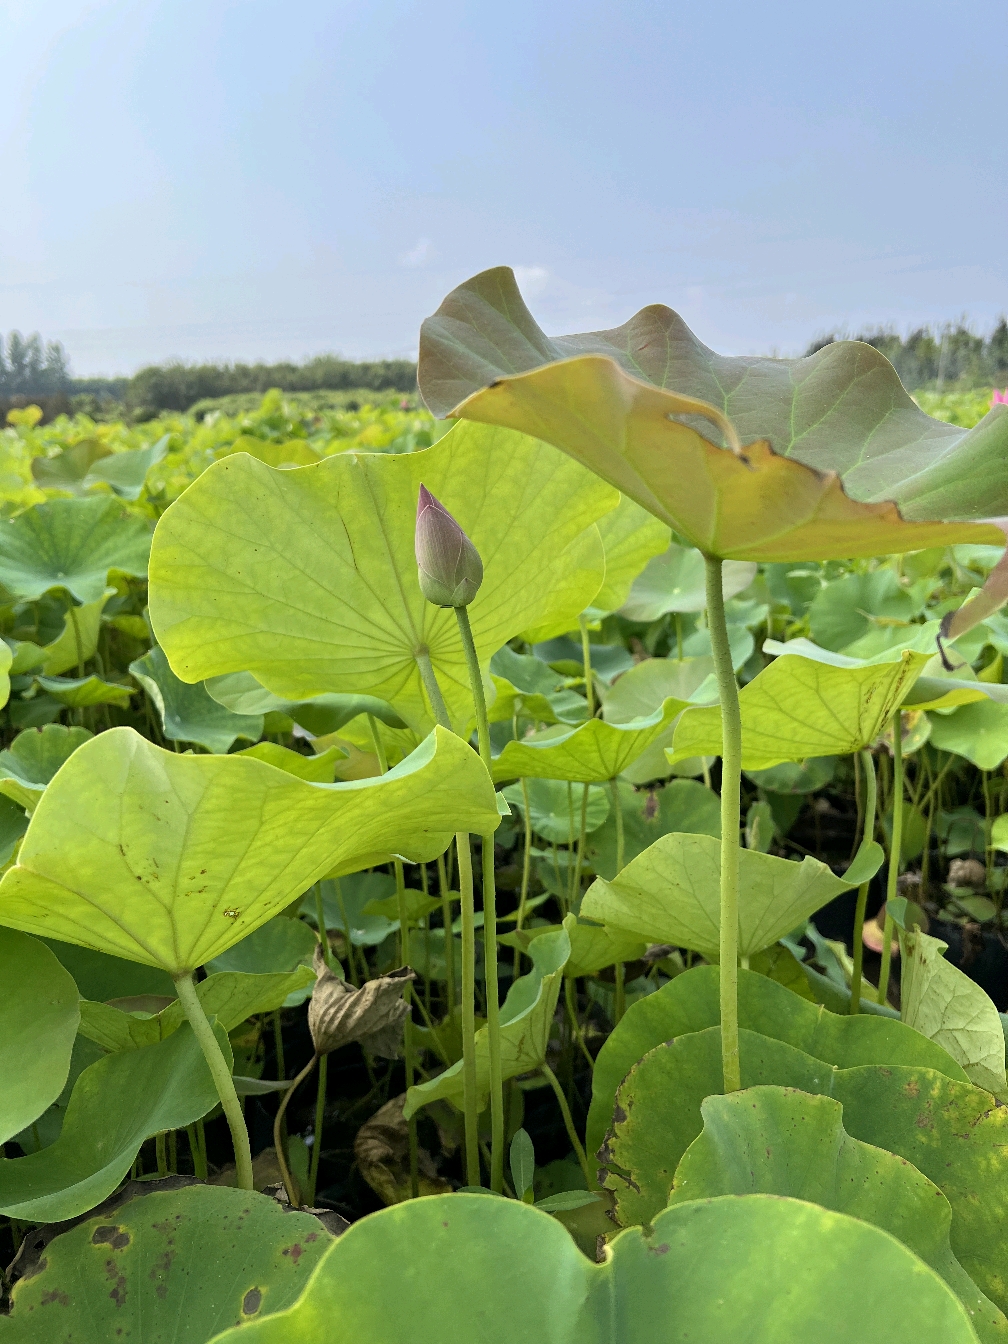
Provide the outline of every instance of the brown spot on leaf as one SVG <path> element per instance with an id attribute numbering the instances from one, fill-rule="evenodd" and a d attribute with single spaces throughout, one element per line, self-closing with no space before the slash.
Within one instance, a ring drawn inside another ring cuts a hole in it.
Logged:
<path id="1" fill-rule="evenodd" d="M 905 1093 L 908 1097 L 915 1098 L 919 1096 L 920 1090 L 919 1085 L 916 1079 L 911 1079 L 906 1084 L 904 1088 Z"/>
<path id="2" fill-rule="evenodd" d="M 262 1292 L 258 1288 L 254 1287 L 249 1290 L 245 1293 L 242 1303 L 242 1314 L 247 1317 L 254 1315 L 259 1311 L 262 1300 Z"/>
<path id="3" fill-rule="evenodd" d="M 40 1305 L 48 1305 L 55 1303 L 65 1307 L 69 1305 L 69 1296 L 64 1292 L 58 1289 L 54 1289 L 43 1294 L 40 1300 Z"/>
<path id="4" fill-rule="evenodd" d="M 104 1225 L 96 1228 L 91 1238 L 92 1246 L 108 1245 L 112 1250 L 117 1251 L 124 1249 L 129 1246 L 131 1239 L 129 1234 L 121 1227 L 112 1225 Z"/>
<path id="5" fill-rule="evenodd" d="M 119 1309 L 124 1305 L 127 1297 L 127 1288 L 125 1276 L 120 1273 L 114 1260 L 110 1259 L 105 1262 L 106 1273 L 113 1286 L 108 1295 Z"/>
<path id="6" fill-rule="evenodd" d="M 653 1255 L 662 1255 L 667 1254 L 670 1248 L 668 1243 L 663 1243 L 656 1246 L 648 1246 L 648 1254 Z"/>
<path id="7" fill-rule="evenodd" d="M 292 1262 L 296 1264 L 300 1257 L 303 1253 L 303 1249 L 300 1243 L 295 1243 L 290 1247 L 286 1248 L 281 1252 L 285 1256 L 290 1256 Z"/>

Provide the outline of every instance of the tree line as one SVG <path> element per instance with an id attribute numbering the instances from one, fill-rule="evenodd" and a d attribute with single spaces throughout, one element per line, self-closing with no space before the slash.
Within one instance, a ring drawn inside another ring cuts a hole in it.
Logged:
<path id="1" fill-rule="evenodd" d="M 876 329 L 861 333 L 853 338 L 868 343 L 885 355 L 896 369 L 905 387 L 914 390 L 933 385 L 940 388 L 956 384 L 974 386 L 1003 385 L 1008 379 L 1008 320 L 1003 316 L 986 339 L 961 322 L 941 328 L 921 327 L 902 338 L 890 329 Z M 810 355 L 841 338 L 835 331 L 811 343 L 805 354 Z"/>

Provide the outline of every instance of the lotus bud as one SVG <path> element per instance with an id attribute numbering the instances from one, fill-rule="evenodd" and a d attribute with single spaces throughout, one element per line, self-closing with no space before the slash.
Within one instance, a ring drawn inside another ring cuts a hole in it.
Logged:
<path id="1" fill-rule="evenodd" d="M 419 493 L 415 534 L 415 549 L 420 587 L 426 599 L 433 604 L 443 608 L 467 606 L 475 596 L 483 580 L 483 566 L 479 553 L 453 517 L 435 497 L 421 484 Z"/>

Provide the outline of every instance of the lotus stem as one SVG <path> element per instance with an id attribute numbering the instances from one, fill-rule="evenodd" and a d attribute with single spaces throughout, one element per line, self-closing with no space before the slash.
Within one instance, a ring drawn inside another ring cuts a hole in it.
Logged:
<path id="1" fill-rule="evenodd" d="M 551 1086 L 558 1101 L 566 1130 L 576 1156 L 584 1174 L 588 1190 L 597 1190 L 598 1186 L 589 1164 L 587 1156 L 578 1136 L 567 1100 L 562 1088 L 552 1069 L 545 1062 L 540 1066 L 540 1070 Z"/>
<path id="2" fill-rule="evenodd" d="M 315 887 L 316 919 L 320 948 L 325 965 L 332 971 L 332 954 L 328 939 L 323 897 L 321 882 L 316 882 Z M 349 943 L 349 926 L 345 924 L 347 938 Z"/>
<path id="3" fill-rule="evenodd" d="M 904 778 L 902 751 L 902 714 L 899 706 L 892 717 L 893 747 L 892 827 L 887 879 L 886 912 L 884 924 L 882 955 L 877 1000 L 879 1004 L 886 1004 L 890 972 L 892 939 L 895 925 L 890 910 L 890 903 L 896 898 L 902 847 Z"/>
<path id="4" fill-rule="evenodd" d="M 241 1104 L 237 1095 L 231 1070 L 223 1054 L 197 995 L 191 973 L 175 978 L 175 984 L 179 1000 L 204 1055 L 230 1128 L 236 1161 L 236 1178 L 238 1188 L 249 1191 L 253 1189 L 252 1163 L 249 1138 Z"/>
<path id="5" fill-rule="evenodd" d="M 595 703 L 593 679 L 590 654 L 590 638 L 585 616 L 582 613 L 579 617 L 579 626 L 581 636 L 586 695 L 588 706 L 588 715 L 590 719 L 595 716 Z"/>
<path id="6" fill-rule="evenodd" d="M 447 1016 L 450 1022 L 454 1021 L 456 1004 L 455 969 L 452 943 L 453 937 L 453 924 L 450 895 L 446 871 L 444 856 L 440 855 L 437 859 L 439 890 L 442 906 L 443 934 L 443 949 L 445 961 Z"/>
<path id="7" fill-rule="evenodd" d="M 869 887 L 868 881 L 859 886 L 855 912 L 853 943 L 853 967 L 851 989 L 850 1014 L 857 1015 L 860 1011 L 863 959 L 863 926 Z M 877 786 L 873 760 L 870 751 L 864 750 L 859 753 L 865 788 L 863 812 L 863 825 L 859 850 L 864 850 L 874 837 L 876 814 Z"/>
<path id="8" fill-rule="evenodd" d="M 624 865 L 624 820 L 617 778 L 612 778 L 610 782 L 615 817 L 616 837 L 616 876 L 620 873 Z M 620 1022 L 625 1012 L 625 964 L 621 961 L 615 964 L 615 982 L 614 1021 L 617 1026 Z"/>
<path id="9" fill-rule="evenodd" d="M 519 904 L 516 921 L 516 932 L 521 932 L 526 909 L 530 876 L 531 846 L 531 831 L 529 793 L 526 778 L 521 778 L 520 785 L 522 790 L 524 817 L 524 844 L 522 878 Z M 514 956 L 513 977 L 517 979 L 520 969 L 520 950 L 516 946 Z"/>
<path id="10" fill-rule="evenodd" d="M 485 970 L 490 1079 L 491 1127 L 491 1189 L 498 1193 L 502 1192 L 505 1137 L 500 1028 L 494 854 L 494 837 L 491 833 L 482 837 L 482 868 L 484 924 Z M 466 606 L 458 606 L 455 611 L 466 659 L 471 691 L 475 707 L 480 755 L 484 765 L 492 779 L 492 764 L 488 717 L 481 673 Z"/>
<path id="11" fill-rule="evenodd" d="M 708 624 L 720 700 L 722 741 L 720 884 L 720 1008 L 724 1091 L 728 1093 L 741 1088 L 738 1015 L 738 920 L 742 730 L 739 699 L 725 616 L 722 583 L 722 560 L 705 555 Z"/>
<path id="12" fill-rule="evenodd" d="M 583 1031 L 577 1015 L 575 982 L 573 978 L 564 976 L 564 983 L 565 1001 L 575 1039 L 586 1059 L 590 1068 L 594 1068 L 594 1060 L 589 1051 L 585 1041 Z"/>
<path id="13" fill-rule="evenodd" d="M 307 1207 L 314 1207 L 321 1152 L 325 1105 L 327 1096 L 327 1077 L 328 1055 L 323 1054 L 319 1060 L 313 1138 L 308 1176 L 307 1197 Z"/>
<path id="14" fill-rule="evenodd" d="M 310 1060 L 292 1082 L 281 1102 L 274 1121 L 274 1144 L 283 1181 L 291 1207 L 296 1209 L 301 1207 L 301 1193 L 286 1161 L 284 1150 L 280 1140 L 280 1136 L 288 1104 L 294 1092 L 300 1084 L 310 1073 L 320 1058 L 314 1053 Z"/>

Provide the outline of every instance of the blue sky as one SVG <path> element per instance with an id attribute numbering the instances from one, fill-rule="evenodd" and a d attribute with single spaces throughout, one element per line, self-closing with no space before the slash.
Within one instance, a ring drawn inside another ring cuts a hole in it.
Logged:
<path id="1" fill-rule="evenodd" d="M 415 353 L 419 324 L 454 284 L 491 264 L 514 264 L 532 310 L 550 333 L 612 326 L 651 301 L 675 306 L 705 342 L 727 352 L 800 352 L 811 337 L 831 328 L 969 318 L 984 330 L 1008 307 L 1008 5 L 974 2 L 962 24 L 948 3 L 819 5 L 510 0 L 510 4 L 328 0 L 0 0 L 0 49 L 5 52 L 0 128 L 0 332 L 15 327 L 64 340 L 77 373 L 124 372 L 160 358 L 299 358 L 328 349 L 359 357 Z"/>

